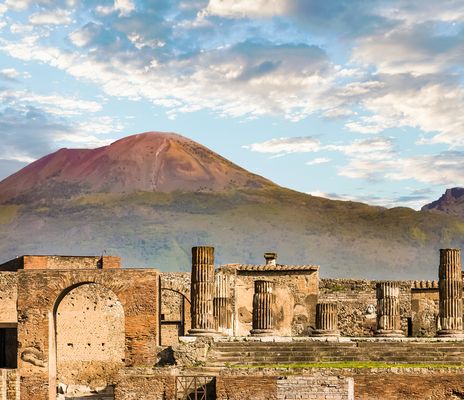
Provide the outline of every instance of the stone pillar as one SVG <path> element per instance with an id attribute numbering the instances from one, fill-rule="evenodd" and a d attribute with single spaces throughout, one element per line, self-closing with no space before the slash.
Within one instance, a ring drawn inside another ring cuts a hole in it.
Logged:
<path id="1" fill-rule="evenodd" d="M 253 302 L 253 328 L 250 333 L 255 336 L 272 336 L 274 332 L 273 312 L 275 303 L 275 296 L 273 292 L 273 284 L 271 281 L 261 280 L 257 280 L 255 283 Z"/>
<path id="2" fill-rule="evenodd" d="M 220 333 L 228 335 L 232 334 L 232 303 L 230 295 L 230 275 L 219 272 L 215 277 L 215 290 L 216 296 L 213 304 L 214 316 L 216 324 L 216 330 Z"/>
<path id="3" fill-rule="evenodd" d="M 462 336 L 463 332 L 463 307 L 462 303 L 463 293 L 461 255 L 459 249 L 440 249 L 439 282 L 439 320 L 441 328 L 438 332 L 438 336 Z"/>
<path id="4" fill-rule="evenodd" d="M 404 336 L 401 326 L 400 306 L 399 299 L 399 286 L 398 282 L 388 281 L 377 282 L 376 286 L 377 306 L 377 329 L 375 334 L 379 336 Z"/>
<path id="5" fill-rule="evenodd" d="M 316 306 L 316 329 L 312 331 L 312 335 L 317 336 L 339 336 L 340 333 L 338 329 L 338 312 L 336 303 L 318 303 Z"/>
<path id="6" fill-rule="evenodd" d="M 205 246 L 192 247 L 192 261 L 191 284 L 191 325 L 192 329 L 188 330 L 190 335 L 201 336 L 210 336 L 215 334 L 215 324 L 213 312 L 213 302 L 215 287 L 214 262 L 214 248 Z"/>

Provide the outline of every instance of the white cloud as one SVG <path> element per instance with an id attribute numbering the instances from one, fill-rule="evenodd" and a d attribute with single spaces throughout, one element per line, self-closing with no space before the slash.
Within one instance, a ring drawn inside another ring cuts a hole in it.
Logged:
<path id="1" fill-rule="evenodd" d="M 29 22 L 34 25 L 65 25 L 71 23 L 71 15 L 70 11 L 59 9 L 51 11 L 44 11 L 34 14 L 29 17 Z"/>
<path id="2" fill-rule="evenodd" d="M 323 157 L 319 157 L 312 160 L 306 162 L 306 165 L 316 165 L 330 162 L 331 161 L 330 158 Z"/>
<path id="3" fill-rule="evenodd" d="M 372 137 L 374 138 L 362 139 L 355 139 L 351 144 L 337 145 L 328 145 L 323 148 L 327 150 L 338 151 L 353 157 L 365 159 L 378 160 L 391 158 L 394 154 L 393 141 L 391 138 L 379 137 Z"/>
<path id="4" fill-rule="evenodd" d="M 273 139 L 260 143 L 256 143 L 244 146 L 243 147 L 254 152 L 266 153 L 282 155 L 293 153 L 301 153 L 314 152 L 320 150 L 320 142 L 318 139 L 311 137 L 293 137 L 291 138 L 283 138 Z"/>
<path id="5" fill-rule="evenodd" d="M 0 93 L 0 101 L 11 105 L 20 106 L 31 105 L 42 109 L 50 114 L 58 116 L 69 116 L 78 115 L 86 113 L 94 113 L 100 111 L 102 107 L 102 105 L 94 101 L 83 100 L 75 97 L 65 97 L 57 94 L 49 95 L 43 95 L 23 90 L 16 91 L 12 90 L 6 90 Z"/>
<path id="6" fill-rule="evenodd" d="M 288 9 L 287 1 L 281 0 L 255 0 L 251 1 L 247 0 L 210 0 L 205 10 L 201 12 L 200 16 L 214 15 L 231 18 L 258 17 L 269 17 L 284 14 Z"/>
<path id="7" fill-rule="evenodd" d="M 96 8 L 96 12 L 102 15 L 108 15 L 114 12 L 119 12 L 119 16 L 127 16 L 131 14 L 135 9 L 135 3 L 131 0 L 115 0 L 113 6 L 99 6 Z"/>
<path id="8" fill-rule="evenodd" d="M 0 77 L 2 77 L 2 76 L 8 79 L 14 79 L 18 77 L 20 75 L 18 71 L 17 71 L 13 68 L 7 68 L 0 70 Z"/>

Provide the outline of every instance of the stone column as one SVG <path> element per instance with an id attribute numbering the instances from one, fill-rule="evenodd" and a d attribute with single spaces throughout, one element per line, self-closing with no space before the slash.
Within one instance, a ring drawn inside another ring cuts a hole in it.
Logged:
<path id="1" fill-rule="evenodd" d="M 210 336 L 215 334 L 215 324 L 213 312 L 213 302 L 215 287 L 214 264 L 214 248 L 205 246 L 192 247 L 192 261 L 191 284 L 191 323 L 192 329 L 188 330 L 190 335 L 201 336 Z"/>
<path id="2" fill-rule="evenodd" d="M 213 304 L 214 316 L 216 324 L 216 330 L 220 333 L 228 335 L 232 333 L 232 304 L 230 296 L 230 275 L 218 272 L 215 277 L 215 290 L 216 296 Z"/>
<path id="3" fill-rule="evenodd" d="M 440 249 L 439 282 L 439 320 L 441 328 L 438 332 L 438 336 L 462 336 L 463 332 L 463 307 L 462 303 L 463 293 L 461 255 L 459 249 Z"/>
<path id="4" fill-rule="evenodd" d="M 377 306 L 377 329 L 375 334 L 379 336 L 404 336 L 401 326 L 400 306 L 399 299 L 399 286 L 398 282 L 388 281 L 377 282 L 376 286 Z"/>
<path id="5" fill-rule="evenodd" d="M 316 329 L 312 331 L 312 335 L 317 336 L 339 336 L 340 333 L 338 329 L 338 312 L 336 303 L 318 303 L 316 306 Z"/>
<path id="6" fill-rule="evenodd" d="M 253 302 L 253 328 L 250 333 L 255 336 L 272 336 L 274 332 L 274 328 L 273 313 L 275 301 L 275 296 L 273 292 L 273 284 L 271 281 L 261 280 L 257 280 L 255 283 Z"/>

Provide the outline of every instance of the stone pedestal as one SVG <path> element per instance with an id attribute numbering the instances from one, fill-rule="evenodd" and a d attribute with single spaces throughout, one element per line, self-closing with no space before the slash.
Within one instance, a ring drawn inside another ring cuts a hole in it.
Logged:
<path id="1" fill-rule="evenodd" d="M 253 328 L 250 333 L 254 336 L 272 336 L 274 333 L 274 328 L 273 313 L 275 302 L 275 296 L 273 292 L 273 284 L 271 281 L 261 280 L 257 280 L 255 283 L 255 287 L 253 301 Z"/>
<path id="2" fill-rule="evenodd" d="M 205 246 L 192 247 L 192 262 L 191 285 L 191 323 L 192 329 L 188 330 L 190 335 L 199 336 L 212 336 L 216 334 L 214 317 L 213 312 L 213 303 L 215 288 L 214 263 L 214 248 Z"/>
<path id="3" fill-rule="evenodd" d="M 463 307 L 462 303 L 463 293 L 461 255 L 459 249 L 440 249 L 439 282 L 439 321 L 441 329 L 437 333 L 438 336 L 445 337 L 459 337 L 463 336 Z"/>
<path id="4" fill-rule="evenodd" d="M 401 326 L 400 306 L 399 299 L 399 286 L 398 282 L 388 281 L 383 282 L 378 282 L 376 285 L 377 307 L 377 329 L 375 333 L 376 336 L 380 336 L 399 337 L 404 336 Z"/>
<path id="5" fill-rule="evenodd" d="M 222 273 L 217 273 L 215 279 L 215 290 L 216 296 L 213 303 L 214 316 L 216 324 L 216 330 L 220 333 L 226 335 L 232 334 L 232 303 L 230 295 L 230 276 Z"/>
<path id="6" fill-rule="evenodd" d="M 340 334 L 338 327 L 338 312 L 336 303 L 318 303 L 316 306 L 316 329 L 312 331 L 312 335 L 317 336 L 339 336 Z"/>

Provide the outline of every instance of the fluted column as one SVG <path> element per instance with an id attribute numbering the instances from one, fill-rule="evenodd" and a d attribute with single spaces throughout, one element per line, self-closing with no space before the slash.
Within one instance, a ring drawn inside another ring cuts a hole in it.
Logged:
<path id="1" fill-rule="evenodd" d="M 220 272 L 215 275 L 215 290 L 216 296 L 213 303 L 214 316 L 216 324 L 216 329 L 219 333 L 226 334 L 232 334 L 232 302 L 229 294 L 230 292 L 230 276 Z"/>
<path id="2" fill-rule="evenodd" d="M 461 336 L 463 333 L 463 308 L 462 304 L 463 290 L 462 278 L 461 255 L 459 249 L 440 249 L 439 282 L 439 320 L 441 329 L 436 333 L 440 336 Z"/>
<path id="3" fill-rule="evenodd" d="M 213 301 L 215 289 L 214 262 L 214 248 L 205 246 L 192 247 L 192 261 L 191 284 L 191 323 L 192 329 L 188 331 L 190 335 L 203 336 L 215 335 L 215 324 L 213 312 Z"/>
<path id="4" fill-rule="evenodd" d="M 340 333 L 338 329 L 338 311 L 336 303 L 318 303 L 316 306 L 316 329 L 312 331 L 312 335 L 319 336 L 339 336 Z"/>
<path id="5" fill-rule="evenodd" d="M 250 333 L 255 336 L 269 336 L 273 335 L 274 331 L 273 311 L 275 302 L 275 296 L 273 292 L 273 284 L 271 281 L 261 280 L 257 280 L 255 283 L 255 289 L 253 299 L 253 328 Z"/>
<path id="6" fill-rule="evenodd" d="M 376 286 L 377 306 L 377 329 L 375 334 L 379 336 L 405 336 L 401 328 L 400 304 L 399 299 L 399 286 L 398 282 L 388 281 L 377 282 Z"/>

